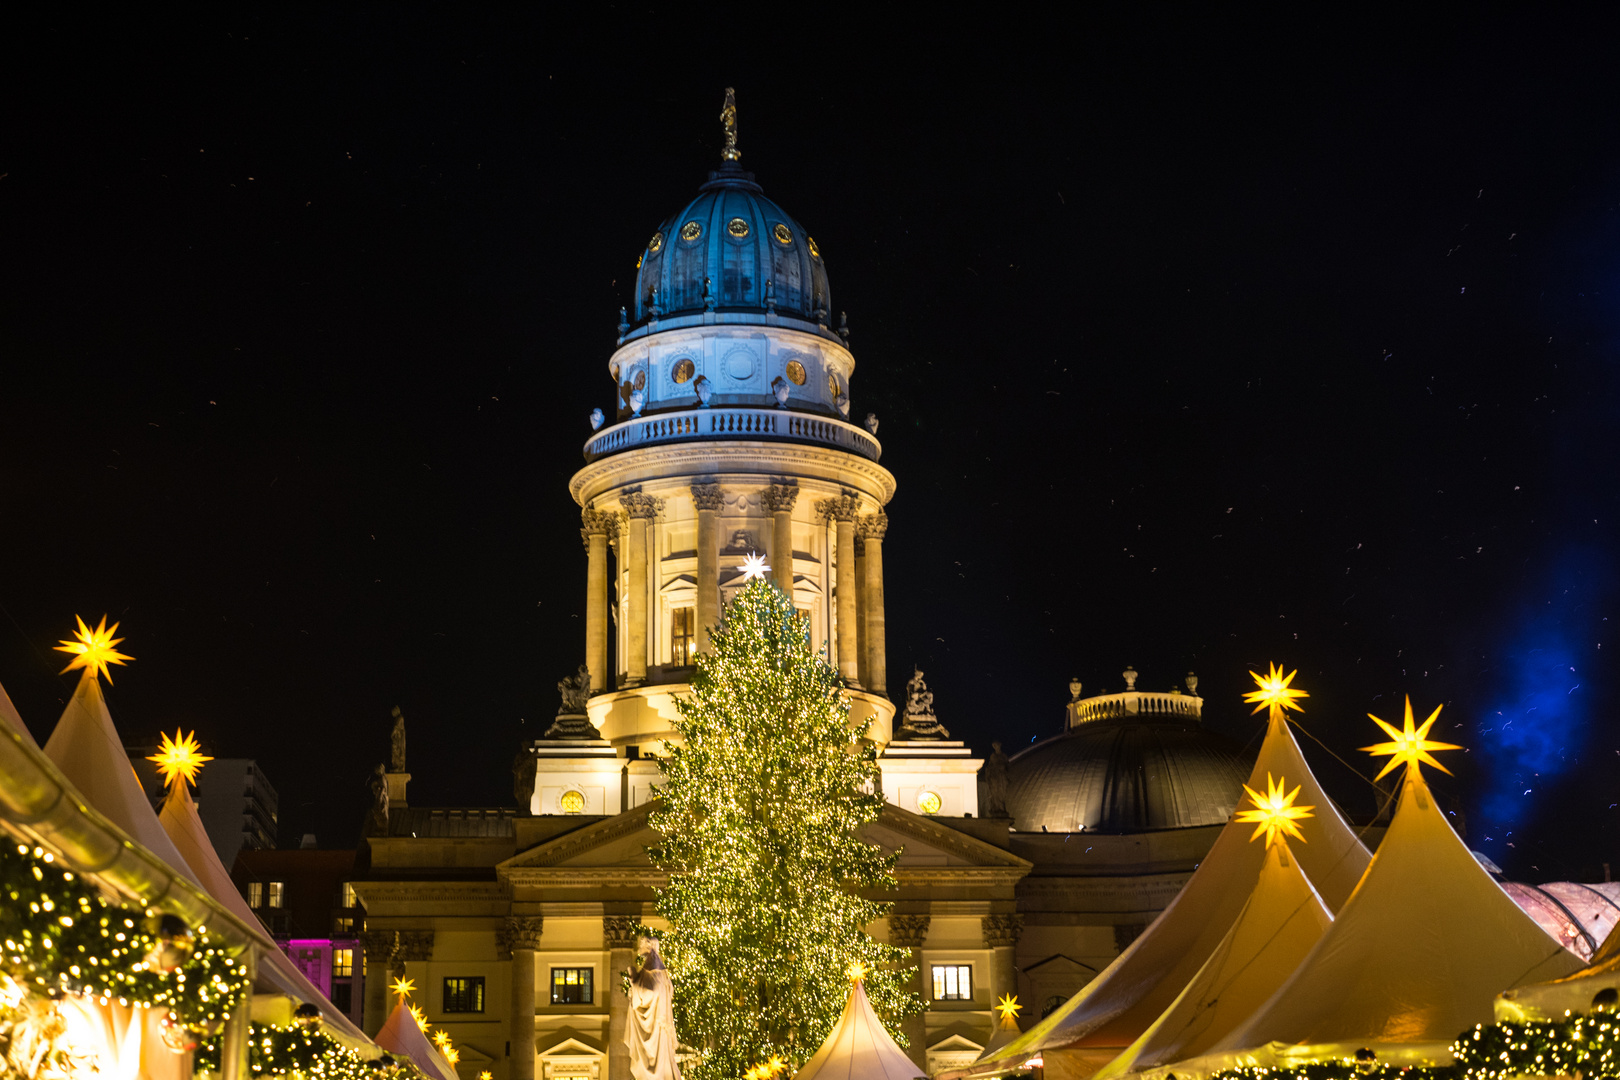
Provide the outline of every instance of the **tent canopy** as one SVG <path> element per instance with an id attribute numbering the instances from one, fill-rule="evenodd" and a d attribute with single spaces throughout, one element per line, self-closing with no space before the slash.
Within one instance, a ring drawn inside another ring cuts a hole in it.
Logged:
<path id="1" fill-rule="evenodd" d="M 856 978 L 852 983 L 846 1006 L 837 1024 L 818 1050 L 795 1074 L 794 1080 L 917 1080 L 923 1072 L 894 1041 L 870 1006 L 862 980 Z"/>
<path id="2" fill-rule="evenodd" d="M 408 1057 L 415 1065 L 431 1078 L 439 1080 L 459 1080 L 458 1074 L 429 1039 L 404 1003 L 405 999 L 400 997 L 388 1019 L 378 1033 L 375 1042 L 391 1055 Z"/>

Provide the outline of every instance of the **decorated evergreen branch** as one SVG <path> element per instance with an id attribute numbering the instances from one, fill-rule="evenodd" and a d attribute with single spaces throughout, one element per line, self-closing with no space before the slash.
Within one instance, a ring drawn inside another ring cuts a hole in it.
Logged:
<path id="1" fill-rule="evenodd" d="M 255 1022 L 251 1026 L 249 1046 L 249 1074 L 256 1077 L 284 1076 L 296 1074 L 309 1080 L 379 1080 L 386 1077 L 417 1077 L 420 1073 L 388 1057 L 368 1062 L 315 1025 L 296 1024 L 291 1027 L 281 1028 Z M 199 1043 L 194 1061 L 194 1072 L 219 1072 L 222 1037 L 216 1034 Z"/>
<path id="2" fill-rule="evenodd" d="M 809 645 L 806 621 L 776 585 L 756 579 L 736 596 L 712 636 L 712 651 L 700 657 L 691 697 L 679 701 L 676 728 L 684 740 L 665 761 L 661 803 L 650 819 L 664 839 L 651 857 L 672 876 L 658 895 L 657 912 L 672 924 L 661 943 L 673 977 L 676 1024 L 682 1042 L 700 1053 L 697 1061 L 681 1067 L 690 1080 L 736 1078 L 757 1062 L 779 1056 L 795 1066 L 808 1058 L 831 1030 L 846 1000 L 850 965 L 859 962 L 870 971 L 865 987 L 875 1009 L 891 1027 L 921 1005 L 905 988 L 912 974 L 905 951 L 876 942 L 862 930 L 889 910 L 861 893 L 892 888 L 894 857 L 855 835 L 883 809 L 875 748 L 849 726 L 849 703 L 835 669 Z"/>

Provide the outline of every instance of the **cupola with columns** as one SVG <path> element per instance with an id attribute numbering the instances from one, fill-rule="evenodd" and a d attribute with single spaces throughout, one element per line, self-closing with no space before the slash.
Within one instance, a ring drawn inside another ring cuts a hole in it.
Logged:
<path id="1" fill-rule="evenodd" d="M 848 421 L 854 364 L 846 327 L 829 327 L 829 291 L 821 251 L 801 225 L 777 206 L 738 161 L 735 100 L 727 90 L 723 160 L 693 200 L 658 225 L 638 259 L 637 295 L 620 317 L 618 344 L 607 363 L 615 394 L 612 424 L 599 409 L 570 489 L 580 506 L 587 571 L 585 654 L 592 687 L 587 714 L 601 736 L 616 748 L 657 753 L 672 731 L 675 707 L 729 595 L 742 585 L 745 559 L 763 556 L 771 579 L 791 594 L 853 693 L 852 723 L 868 723 L 868 737 L 886 744 L 892 732 L 884 632 L 883 542 L 896 480 L 881 464 L 875 416 L 862 427 Z"/>

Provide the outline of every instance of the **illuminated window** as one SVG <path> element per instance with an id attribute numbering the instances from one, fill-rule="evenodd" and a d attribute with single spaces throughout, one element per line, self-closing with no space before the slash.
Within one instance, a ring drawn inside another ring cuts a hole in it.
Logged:
<path id="1" fill-rule="evenodd" d="M 674 366 L 672 372 L 673 381 L 678 384 L 683 384 L 691 380 L 695 372 L 693 361 L 687 358 L 681 358 Z"/>
<path id="2" fill-rule="evenodd" d="M 284 904 L 285 882 L 268 882 L 267 886 L 266 907 L 281 909 Z"/>
<path id="3" fill-rule="evenodd" d="M 353 934 L 355 930 L 355 919 L 351 916 L 335 916 L 333 922 L 333 933 L 336 935 L 346 935 Z"/>
<path id="4" fill-rule="evenodd" d="M 671 631 L 672 653 L 672 664 L 679 666 L 687 666 L 695 661 L 694 612 L 693 607 L 679 607 L 672 610 L 672 627 Z"/>
<path id="5" fill-rule="evenodd" d="M 251 882 L 248 886 L 248 899 L 250 908 L 258 908 L 263 906 L 264 902 L 264 884 L 261 882 Z"/>
<path id="6" fill-rule="evenodd" d="M 593 969 L 589 967 L 551 968 L 551 1004 L 591 1004 L 593 1000 L 592 983 Z"/>
<path id="7" fill-rule="evenodd" d="M 359 900 L 353 882 L 344 882 L 341 887 L 340 907 L 351 908 L 359 906 Z"/>
<path id="8" fill-rule="evenodd" d="M 583 813 L 585 806 L 585 798 L 579 790 L 567 790 L 560 796 L 559 804 L 563 814 L 578 814 Z"/>
<path id="9" fill-rule="evenodd" d="M 932 965 L 933 993 L 934 1000 L 972 1000 L 971 965 Z"/>
<path id="10" fill-rule="evenodd" d="M 484 1009 L 484 999 L 485 979 L 481 976 L 476 977 L 446 977 L 443 982 L 443 1002 L 442 1011 L 446 1013 L 482 1013 Z"/>
<path id="11" fill-rule="evenodd" d="M 352 977 L 354 964 L 354 950 L 350 948 L 335 948 L 332 955 L 332 976 L 345 978 Z"/>
<path id="12" fill-rule="evenodd" d="M 940 813 L 942 806 L 942 797 L 936 792 L 925 789 L 918 794 L 917 805 L 920 812 L 926 815 L 932 815 Z"/>

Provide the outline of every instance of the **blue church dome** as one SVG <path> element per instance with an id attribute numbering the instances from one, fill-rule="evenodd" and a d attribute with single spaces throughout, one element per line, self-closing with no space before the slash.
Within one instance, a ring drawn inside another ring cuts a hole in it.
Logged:
<path id="1" fill-rule="evenodd" d="M 656 228 L 639 259 L 633 317 L 635 326 L 650 320 L 713 310 L 741 314 L 774 312 L 826 325 L 831 306 L 825 267 L 815 242 L 795 220 L 765 195 L 753 175 L 729 161 L 703 184 L 696 198 Z"/>

